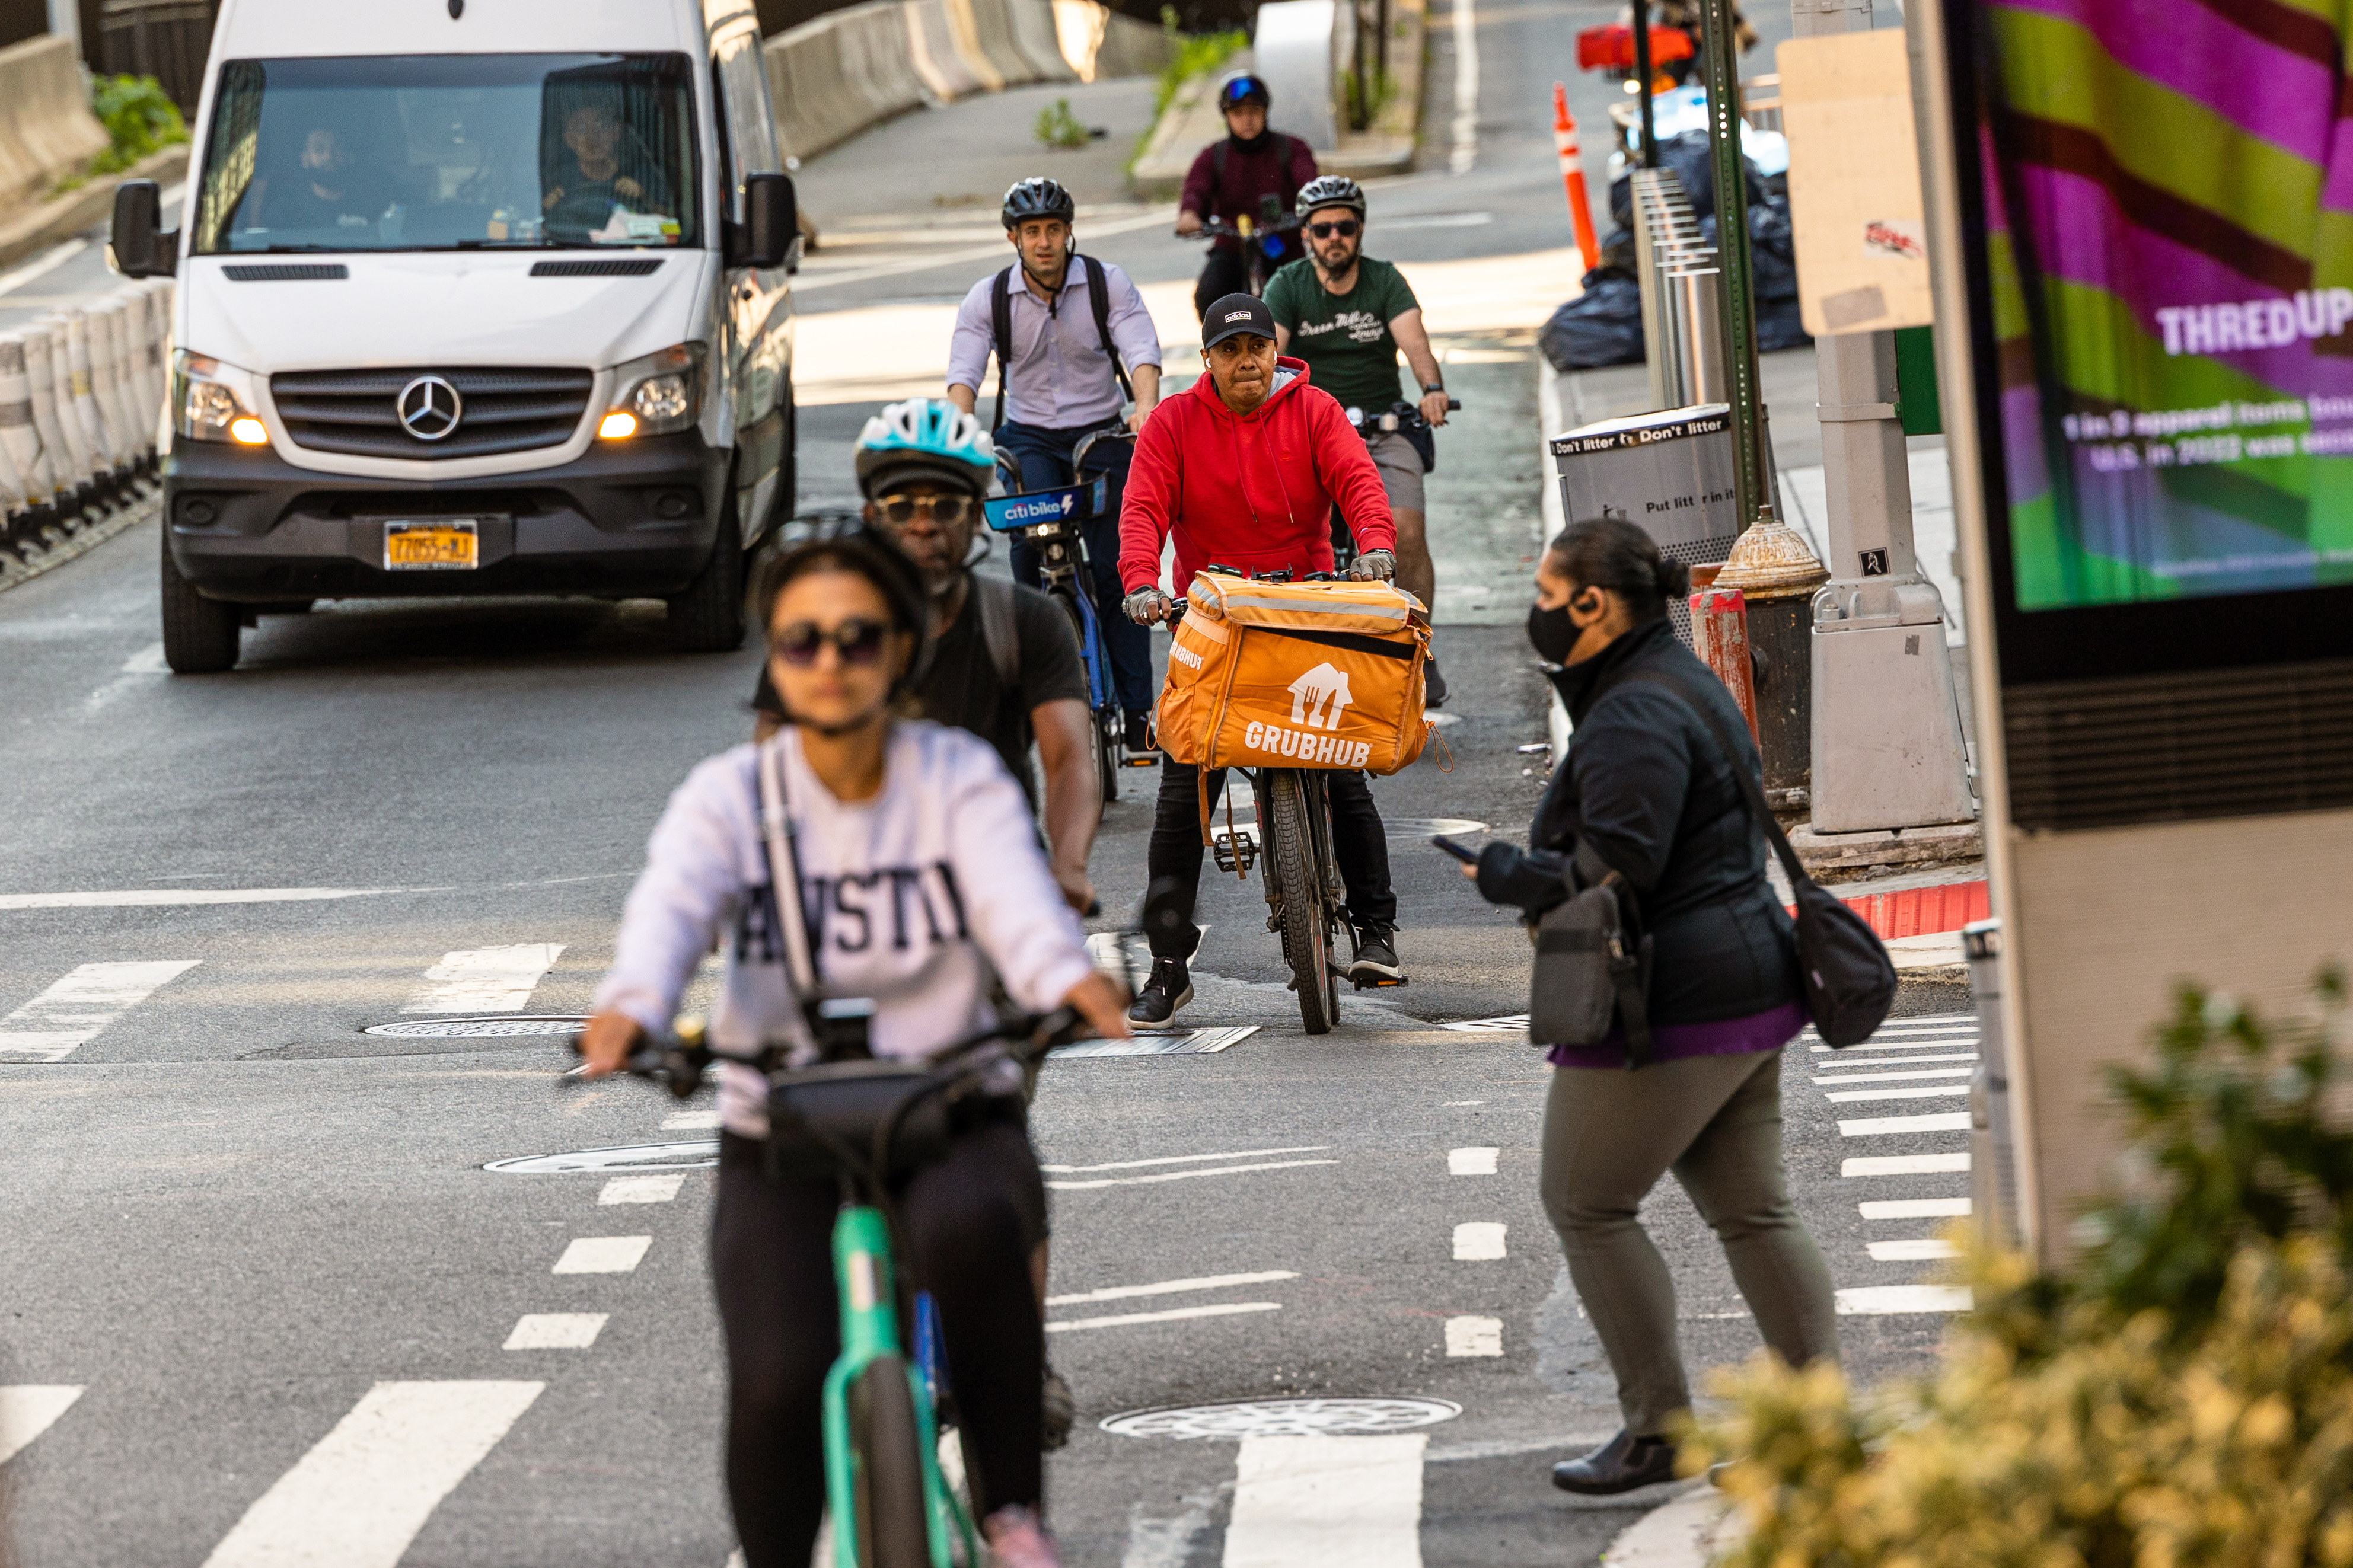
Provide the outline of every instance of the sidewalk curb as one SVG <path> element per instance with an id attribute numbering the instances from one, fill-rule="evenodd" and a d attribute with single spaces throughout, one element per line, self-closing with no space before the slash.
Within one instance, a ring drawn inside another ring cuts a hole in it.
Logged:
<path id="1" fill-rule="evenodd" d="M 1729 1500 L 1703 1482 L 1653 1510 L 1619 1534 L 1599 1559 L 1606 1568 L 1706 1568 L 1725 1543 L 1721 1536 L 1729 1519 Z"/>
<path id="2" fill-rule="evenodd" d="M 85 185 L 0 219 L 0 267 L 5 267 L 81 233 L 109 219 L 112 209 L 115 187 L 126 180 L 153 179 L 165 185 L 185 178 L 191 156 L 189 144 L 182 143 L 162 149 L 132 166 L 111 174 L 91 176 Z"/>
<path id="3" fill-rule="evenodd" d="M 111 512 L 76 529 L 63 542 L 25 562 L 9 551 L 0 551 L 0 594 L 26 583 L 85 554 L 141 522 L 152 521 L 160 515 L 162 496 L 161 489 L 136 498 Z"/>

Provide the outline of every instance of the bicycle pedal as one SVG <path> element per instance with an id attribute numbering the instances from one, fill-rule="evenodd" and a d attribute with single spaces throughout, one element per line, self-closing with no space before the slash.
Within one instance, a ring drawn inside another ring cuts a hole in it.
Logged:
<path id="1" fill-rule="evenodd" d="M 1400 976 L 1396 978 L 1377 977 L 1366 980 L 1356 980 L 1350 977 L 1356 990 L 1392 988 L 1402 986 L 1409 983 L 1408 977 Z"/>
<path id="2" fill-rule="evenodd" d="M 1136 768 L 1155 766 L 1158 761 L 1156 754 L 1140 752 L 1130 754 L 1123 758 L 1120 766 Z"/>

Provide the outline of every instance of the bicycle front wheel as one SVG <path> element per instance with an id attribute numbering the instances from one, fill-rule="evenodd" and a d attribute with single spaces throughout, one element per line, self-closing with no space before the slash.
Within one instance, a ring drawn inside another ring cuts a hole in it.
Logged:
<path id="1" fill-rule="evenodd" d="M 1324 892 L 1325 879 L 1314 851 L 1308 816 L 1309 794 L 1297 770 L 1275 770 L 1268 786 L 1267 855 L 1281 902 L 1282 934 L 1286 961 L 1293 973 L 1304 1029 L 1310 1036 L 1330 1032 L 1336 1021 L 1339 989 L 1330 963 L 1334 921 Z"/>
<path id="2" fill-rule="evenodd" d="M 847 1391 L 847 1414 L 852 1457 L 859 1568 L 931 1568 L 932 1561 L 920 1433 L 906 1362 L 887 1354 L 871 1362 Z"/>

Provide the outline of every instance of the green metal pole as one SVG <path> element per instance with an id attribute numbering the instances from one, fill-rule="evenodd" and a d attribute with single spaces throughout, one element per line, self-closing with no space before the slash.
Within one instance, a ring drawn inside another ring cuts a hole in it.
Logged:
<path id="1" fill-rule="evenodd" d="M 1766 493 L 1767 458 L 1756 344 L 1753 272 L 1746 208 L 1745 161 L 1741 144 L 1736 26 L 1733 0 L 1704 0 L 1702 49 L 1713 156 L 1726 367 L 1735 451 L 1736 494 L 1744 529 L 1756 520 L 1771 500 Z"/>

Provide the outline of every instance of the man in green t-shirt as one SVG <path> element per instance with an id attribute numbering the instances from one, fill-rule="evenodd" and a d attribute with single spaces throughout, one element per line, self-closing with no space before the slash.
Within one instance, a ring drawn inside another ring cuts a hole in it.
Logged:
<path id="1" fill-rule="evenodd" d="M 1366 427 L 1405 399 L 1397 363 L 1400 349 L 1420 384 L 1419 416 L 1433 427 L 1446 423 L 1448 399 L 1414 292 L 1396 266 L 1361 255 L 1367 199 L 1353 179 L 1323 175 L 1301 189 L 1297 204 L 1310 256 L 1282 267 L 1268 283 L 1265 299 L 1276 326 L 1278 350 L 1305 361 L 1314 384 L 1337 399 L 1362 431 L 1385 488 L 1397 531 L 1397 583 L 1429 605 L 1434 604 L 1435 573 L 1426 537 L 1423 462 L 1419 447 L 1404 431 Z M 1447 689 L 1434 658 L 1427 665 L 1427 700 L 1432 707 L 1443 702 Z"/>

